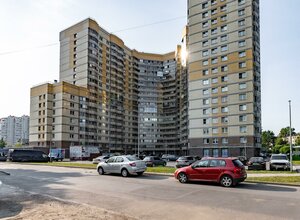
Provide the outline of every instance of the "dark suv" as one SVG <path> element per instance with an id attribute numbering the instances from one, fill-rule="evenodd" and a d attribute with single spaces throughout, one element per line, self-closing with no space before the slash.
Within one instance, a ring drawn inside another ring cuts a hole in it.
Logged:
<path id="1" fill-rule="evenodd" d="M 205 158 L 198 161 L 189 166 L 177 169 L 174 174 L 175 178 L 179 180 L 179 182 L 184 183 L 191 181 L 197 181 L 216 182 L 220 184 L 225 187 L 229 187 L 234 185 L 240 182 L 242 182 L 247 178 L 247 174 L 244 166 L 241 161 L 236 158 Z"/>
<path id="2" fill-rule="evenodd" d="M 10 161 L 17 162 L 47 162 L 49 161 L 49 157 L 43 151 L 35 150 L 27 150 L 11 149 L 13 150 L 9 150 L 7 159 Z"/>
<path id="3" fill-rule="evenodd" d="M 166 161 L 158 157 L 154 156 L 147 156 L 142 160 L 145 162 L 147 166 L 151 166 L 152 167 L 161 165 L 162 166 L 166 166 Z"/>

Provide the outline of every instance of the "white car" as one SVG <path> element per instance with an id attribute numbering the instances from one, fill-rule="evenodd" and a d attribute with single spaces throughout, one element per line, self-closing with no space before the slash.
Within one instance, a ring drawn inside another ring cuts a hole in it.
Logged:
<path id="1" fill-rule="evenodd" d="M 115 173 L 120 174 L 124 177 L 135 174 L 140 176 L 144 173 L 147 167 L 145 162 L 133 156 L 127 155 L 129 156 L 115 156 L 111 157 L 107 160 L 104 162 L 100 162 L 97 166 L 97 170 L 100 175 L 102 175 L 106 173 Z"/>
<path id="2" fill-rule="evenodd" d="M 92 164 L 98 164 L 100 162 L 104 162 L 111 157 L 108 155 L 104 156 L 99 156 L 95 158 L 94 158 L 92 162 L 94 163 Z"/>
<path id="3" fill-rule="evenodd" d="M 282 169 L 286 170 L 290 169 L 290 163 L 286 154 L 272 154 L 270 160 L 270 169 L 272 170 L 276 169 L 274 170 Z"/>

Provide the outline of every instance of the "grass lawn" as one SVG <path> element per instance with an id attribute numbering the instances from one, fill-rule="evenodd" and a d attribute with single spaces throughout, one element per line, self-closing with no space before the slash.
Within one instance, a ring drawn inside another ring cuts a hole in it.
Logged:
<path id="1" fill-rule="evenodd" d="M 24 163 L 22 164 L 39 165 L 53 166 L 70 167 L 81 168 L 96 169 L 97 165 L 98 164 L 83 164 L 79 163 L 65 162 L 37 162 L 35 163 Z"/>
<path id="2" fill-rule="evenodd" d="M 260 182 L 277 183 L 289 184 L 300 185 L 300 176 L 275 176 L 273 177 L 248 177 L 246 180 L 246 181 L 251 182 L 251 181 Z"/>
<path id="3" fill-rule="evenodd" d="M 300 161 L 293 161 L 293 165 L 300 165 Z"/>
<path id="4" fill-rule="evenodd" d="M 296 174 L 295 170 L 294 172 L 280 170 L 276 171 L 272 171 L 260 170 L 247 170 L 246 172 L 249 174 Z"/>
<path id="5" fill-rule="evenodd" d="M 147 167 L 147 168 L 146 172 L 150 172 L 161 173 L 169 173 L 173 174 L 175 172 L 176 168 L 172 167 Z"/>

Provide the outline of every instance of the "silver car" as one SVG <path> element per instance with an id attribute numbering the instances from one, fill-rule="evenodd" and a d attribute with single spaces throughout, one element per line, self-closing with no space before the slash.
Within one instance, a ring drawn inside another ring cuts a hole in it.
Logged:
<path id="1" fill-rule="evenodd" d="M 133 156 L 128 155 L 130 156 L 114 156 L 103 162 L 98 163 L 97 168 L 98 174 L 102 175 L 105 173 L 115 173 L 120 174 L 124 177 L 126 177 L 130 175 L 136 174 L 140 176 L 141 175 L 145 172 L 146 168 L 146 166 L 145 162 Z"/>

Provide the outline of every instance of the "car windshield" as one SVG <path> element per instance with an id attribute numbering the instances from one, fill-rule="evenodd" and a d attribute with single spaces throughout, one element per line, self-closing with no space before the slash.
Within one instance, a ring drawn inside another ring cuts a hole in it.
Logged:
<path id="1" fill-rule="evenodd" d="M 283 155 L 274 155 L 273 157 L 272 155 L 272 160 L 287 160 L 287 156 Z"/>
<path id="2" fill-rule="evenodd" d="M 126 156 L 126 158 L 130 161 L 135 161 L 140 160 L 140 159 L 134 156 Z"/>

